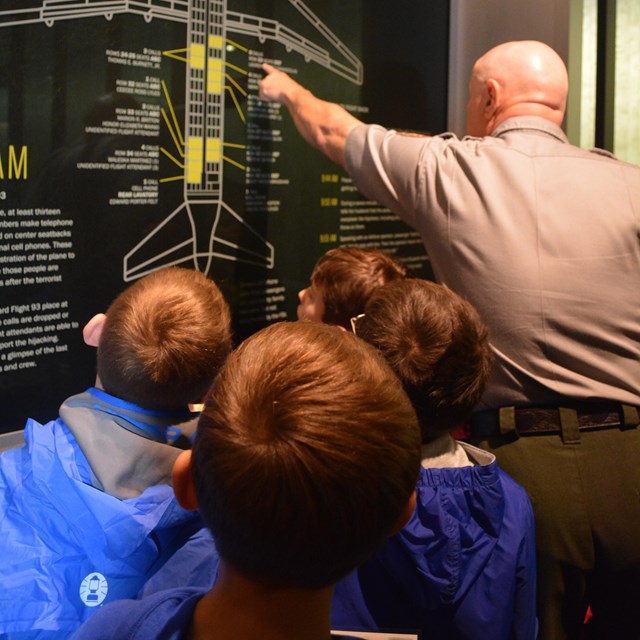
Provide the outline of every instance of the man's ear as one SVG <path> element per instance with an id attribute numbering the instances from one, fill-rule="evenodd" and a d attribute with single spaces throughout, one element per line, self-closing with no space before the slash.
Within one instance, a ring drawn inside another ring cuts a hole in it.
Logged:
<path id="1" fill-rule="evenodd" d="M 389 537 L 393 536 L 400 532 L 408 522 L 412 516 L 414 512 L 416 507 L 417 499 L 416 491 L 414 490 L 411 495 L 402 513 L 398 519 Z"/>
<path id="2" fill-rule="evenodd" d="M 185 509 L 190 510 L 194 510 L 198 509 L 198 504 L 193 481 L 191 461 L 191 450 L 185 450 L 177 457 L 173 467 L 172 473 L 174 493 L 179 504 Z"/>
<path id="3" fill-rule="evenodd" d="M 83 336 L 85 344 L 89 346 L 98 347 L 106 318 L 106 314 L 100 313 L 94 316 L 83 328 Z"/>
<path id="4" fill-rule="evenodd" d="M 485 91 L 485 98 L 484 109 L 486 117 L 491 117 L 495 112 L 499 105 L 498 104 L 501 97 L 501 88 L 498 82 L 493 79 L 486 80 Z"/>

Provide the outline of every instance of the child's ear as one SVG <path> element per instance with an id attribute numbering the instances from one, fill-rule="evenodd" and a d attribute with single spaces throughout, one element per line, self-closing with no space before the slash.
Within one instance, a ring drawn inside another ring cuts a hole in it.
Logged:
<path id="1" fill-rule="evenodd" d="M 101 335 L 106 319 L 106 315 L 102 313 L 98 313 L 83 327 L 83 336 L 85 344 L 89 346 L 98 347 L 100 341 Z"/>
<path id="2" fill-rule="evenodd" d="M 179 504 L 185 509 L 190 510 L 194 510 L 198 509 L 198 504 L 192 475 L 191 458 L 191 450 L 185 450 L 177 457 L 173 467 L 173 473 L 172 473 L 174 493 Z"/>
<path id="3" fill-rule="evenodd" d="M 404 510 L 398 519 L 395 526 L 389 536 L 390 538 L 400 532 L 408 522 L 415 511 L 417 499 L 416 491 L 414 490 L 411 495 Z"/>

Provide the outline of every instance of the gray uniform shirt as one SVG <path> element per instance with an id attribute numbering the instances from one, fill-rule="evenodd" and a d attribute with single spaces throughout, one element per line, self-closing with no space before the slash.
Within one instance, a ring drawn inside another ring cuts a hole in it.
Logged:
<path id="1" fill-rule="evenodd" d="M 640 168 L 622 162 L 603 152 L 585 151 L 570 144 L 560 128 L 541 118 L 522 117 L 506 120 L 489 137 L 459 139 L 451 134 L 429 137 L 406 136 L 372 124 L 355 127 L 346 143 L 347 168 L 360 192 L 390 208 L 421 234 L 437 279 L 473 303 L 487 323 L 496 360 L 495 372 L 480 408 L 514 405 L 557 404 L 562 398 L 615 400 L 640 405 Z"/>

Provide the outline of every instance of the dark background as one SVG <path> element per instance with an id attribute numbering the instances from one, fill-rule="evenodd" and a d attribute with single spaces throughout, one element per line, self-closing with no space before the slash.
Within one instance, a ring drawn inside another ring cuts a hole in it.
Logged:
<path id="1" fill-rule="evenodd" d="M 159 171 L 138 176 L 126 171 L 78 170 L 77 162 L 101 162 L 118 150 L 146 143 L 172 147 L 168 129 L 162 125 L 159 139 L 134 139 L 85 133 L 86 124 L 106 120 L 116 107 L 141 101 L 139 97 L 115 93 L 116 79 L 158 74 L 166 82 L 179 122 L 184 116 L 186 63 L 163 56 L 160 72 L 107 64 L 106 49 L 138 51 L 145 47 L 166 51 L 186 48 L 186 24 L 156 18 L 148 22 L 140 15 L 113 15 L 110 21 L 100 16 L 54 22 L 10 25 L 6 11 L 14 6 L 0 2 L 0 154 L 10 145 L 29 145 L 28 179 L 0 182 L 5 198 L 0 207 L 60 207 L 63 218 L 72 218 L 75 260 L 61 263 L 62 283 L 0 289 L 0 306 L 68 299 L 70 316 L 81 328 L 63 334 L 70 352 L 43 357 L 35 369 L 0 374 L 1 432 L 23 428 L 27 416 L 42 422 L 56 418 L 58 405 L 68 396 L 94 384 L 95 352 L 82 343 L 81 327 L 94 314 L 104 310 L 127 284 L 123 277 L 123 257 L 184 200 L 182 180 L 160 184 L 158 205 L 109 206 L 110 197 L 147 177 L 153 179 L 177 173 L 175 167 L 161 156 Z M 449 0 L 344 1 L 308 0 L 307 6 L 364 64 L 364 84 L 358 86 L 274 42 L 228 32 L 229 39 L 295 70 L 297 79 L 320 97 L 343 104 L 367 106 L 369 112 L 355 114 L 363 120 L 396 128 L 436 134 L 446 129 L 446 104 Z M 281 130 L 280 156 L 271 170 L 289 179 L 289 185 L 263 185 L 266 197 L 281 201 L 277 212 L 245 211 L 246 172 L 227 162 L 224 167 L 224 201 L 274 247 L 275 263 L 272 269 L 215 258 L 207 275 L 219 282 L 235 313 L 234 335 L 237 342 L 268 322 L 238 318 L 243 304 L 267 279 L 285 287 L 285 309 L 288 319 L 294 319 L 298 290 L 306 286 L 315 261 L 323 252 L 340 242 L 320 242 L 321 234 L 338 230 L 339 211 L 319 207 L 321 197 L 332 194 L 319 180 L 319 175 L 340 173 L 333 164 L 302 142 L 284 110 L 282 120 L 273 126 Z M 287 0 L 228 0 L 228 10 L 276 19 L 305 37 L 331 49 Z M 246 143 L 251 119 L 243 123 L 233 102 L 227 95 L 224 117 L 224 141 Z M 250 94 L 260 72 L 248 65 L 248 54 L 237 47 L 227 52 L 227 62 L 250 71 L 248 75 L 228 71 Z M 419 242 L 398 252 L 400 257 L 425 251 Z M 14 4 L 26 12 L 42 3 L 32 0 Z M 244 165 L 243 149 L 224 152 Z M 163 96 L 145 101 L 167 106 Z M 240 97 L 240 108 L 247 114 L 247 97 Z M 276 149 L 276 144 L 260 143 L 263 150 Z M 427 260 L 420 275 L 430 277 Z M 399 221 L 390 225 L 406 229 Z"/>

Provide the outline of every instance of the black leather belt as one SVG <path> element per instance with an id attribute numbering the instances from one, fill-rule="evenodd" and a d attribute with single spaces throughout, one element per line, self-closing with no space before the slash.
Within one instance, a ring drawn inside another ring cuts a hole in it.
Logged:
<path id="1" fill-rule="evenodd" d="M 577 419 L 578 431 L 586 431 L 617 428 L 622 429 L 635 428 L 639 424 L 640 407 L 606 402 L 598 403 L 571 404 L 566 407 L 505 407 L 496 410 L 476 412 L 471 418 L 472 436 L 486 436 L 505 435 L 513 431 L 518 435 L 561 434 L 563 421 L 569 414 L 573 422 Z"/>

